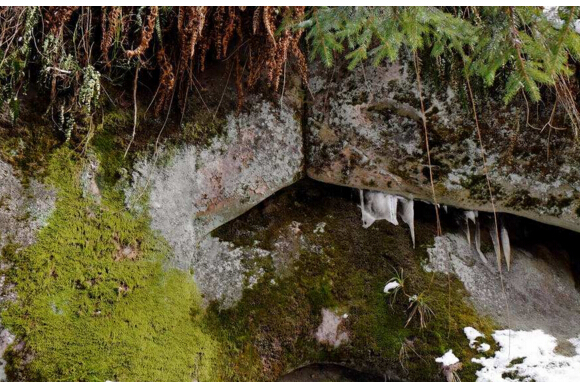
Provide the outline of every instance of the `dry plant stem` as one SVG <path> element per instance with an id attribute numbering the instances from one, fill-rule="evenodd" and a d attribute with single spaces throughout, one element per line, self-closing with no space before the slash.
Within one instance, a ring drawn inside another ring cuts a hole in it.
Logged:
<path id="1" fill-rule="evenodd" d="M 496 239 L 498 243 L 500 242 L 498 226 L 497 212 L 496 212 L 493 193 L 489 177 L 487 164 L 486 163 L 485 151 L 475 105 L 472 89 L 470 83 L 469 76 L 466 76 L 466 80 L 476 128 L 480 145 L 484 172 L 487 184 L 494 217 Z M 502 292 L 506 303 L 508 323 L 508 330 L 510 330 L 510 334 L 508 337 L 508 356 L 511 351 L 511 326 L 510 307 L 504 282 L 501 264 L 501 253 L 497 255 L 497 260 L 499 273 Z"/>
<path id="2" fill-rule="evenodd" d="M 225 94 L 228 85 L 233 71 L 234 65 L 232 64 L 230 68 L 229 74 L 225 85 L 221 96 L 219 102 L 213 115 L 213 120 L 215 121 Z"/>
<path id="3" fill-rule="evenodd" d="M 283 100 L 285 87 L 286 77 L 286 62 L 288 61 L 284 61 L 283 79 L 283 84 L 280 99 L 280 109 L 282 109 L 283 105 Z"/>
<path id="4" fill-rule="evenodd" d="M 441 236 L 442 232 L 437 199 L 434 184 L 432 168 L 428 135 L 428 131 L 424 104 L 422 94 L 422 90 L 420 76 L 419 62 L 416 51 L 414 51 L 414 63 L 416 75 L 418 92 L 420 101 L 425 140 L 428 162 L 431 187 L 436 216 L 437 226 L 437 236 Z M 451 261 L 448 257 L 449 266 L 448 264 L 449 270 L 447 274 L 448 284 L 448 338 L 451 330 L 451 281 L 450 277 L 451 265 Z"/>
<path id="5" fill-rule="evenodd" d="M 415 50 L 414 55 L 414 60 L 418 91 L 421 108 L 422 116 L 422 120 L 424 131 L 428 163 L 430 177 L 430 181 L 436 216 L 437 224 L 437 234 L 439 237 L 442 233 L 437 200 L 436 195 L 434 184 L 432 168 L 429 143 L 427 123 L 425 113 L 425 109 L 422 94 L 422 89 L 421 85 L 419 64 L 417 54 Z"/>
<path id="6" fill-rule="evenodd" d="M 125 159 L 132 143 L 134 141 L 138 119 L 137 93 L 138 77 L 139 70 L 140 68 L 140 64 L 138 63 L 136 68 L 135 73 L 133 88 L 133 94 L 134 112 L 134 116 L 132 136 L 130 141 L 126 149 L 124 154 L 123 159 Z"/>

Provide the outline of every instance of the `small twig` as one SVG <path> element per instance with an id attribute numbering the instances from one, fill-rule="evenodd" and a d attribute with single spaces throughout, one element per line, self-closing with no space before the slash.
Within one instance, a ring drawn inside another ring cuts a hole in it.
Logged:
<path id="1" fill-rule="evenodd" d="M 48 70 L 51 70 L 66 74 L 71 74 L 72 72 L 72 71 L 60 69 L 55 67 L 50 66 L 45 68 Z"/>

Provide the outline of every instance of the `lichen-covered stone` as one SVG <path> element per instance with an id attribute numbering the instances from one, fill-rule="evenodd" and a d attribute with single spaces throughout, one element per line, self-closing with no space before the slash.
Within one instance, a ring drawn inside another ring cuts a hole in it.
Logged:
<path id="1" fill-rule="evenodd" d="M 17 177 L 13 168 L 7 163 L 0 161 L 0 249 L 9 243 L 24 247 L 33 244 L 37 230 L 45 225 L 48 217 L 53 209 L 56 198 L 56 194 L 53 189 L 48 188 L 44 185 L 34 179 L 30 180 L 28 188 L 24 187 L 21 182 Z"/>
<path id="2" fill-rule="evenodd" d="M 361 67 L 351 72 L 337 68 L 328 71 L 321 68 L 313 70 L 310 86 L 314 99 L 306 127 L 308 168 L 306 173 L 316 180 L 359 188 L 374 189 L 433 202 L 422 117 L 414 67 L 403 60 L 392 65 L 376 67 Z M 580 232 L 580 159 L 572 129 L 565 123 L 564 111 L 558 108 L 551 127 L 545 124 L 550 119 L 553 103 L 527 106 L 523 99 L 511 105 L 504 105 L 500 96 L 481 90 L 475 96 L 490 180 L 498 211 L 511 213 Z M 471 210 L 492 211 L 476 127 L 468 98 L 462 85 L 452 85 L 428 73 L 423 73 L 422 85 L 433 173 L 437 202 Z"/>
<path id="3" fill-rule="evenodd" d="M 197 245 L 203 237 L 217 227 L 238 216 L 278 190 L 291 184 L 300 177 L 303 159 L 302 146 L 302 134 L 299 120 L 292 109 L 275 105 L 260 99 L 252 99 L 247 102 L 251 109 L 236 116 L 233 112 L 228 116 L 223 135 L 215 137 L 207 147 L 187 146 L 171 151 L 167 150 L 162 161 L 155 161 L 156 156 L 138 162 L 135 166 L 133 187 L 128 193 L 128 201 L 149 191 L 148 205 L 152 219 L 152 227 L 160 231 L 174 249 L 174 264 L 182 268 L 197 268 Z"/>

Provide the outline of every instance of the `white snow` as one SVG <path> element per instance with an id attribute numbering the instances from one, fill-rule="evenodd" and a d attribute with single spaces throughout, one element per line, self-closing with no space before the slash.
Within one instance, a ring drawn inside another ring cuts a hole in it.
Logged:
<path id="1" fill-rule="evenodd" d="M 444 366 L 450 366 L 455 364 L 459 362 L 459 359 L 453 354 L 453 350 L 449 350 L 441 357 L 435 359 L 436 363 L 440 363 Z"/>
<path id="2" fill-rule="evenodd" d="M 476 372 L 477 382 L 506 382 L 514 380 L 508 377 L 503 377 L 504 373 L 509 373 L 513 376 L 518 376 L 517 380 L 541 382 L 580 382 L 580 339 L 574 339 L 568 340 L 576 346 L 577 354 L 569 357 L 555 353 L 558 340 L 540 330 L 528 331 L 519 331 L 499 330 L 492 335 L 501 348 L 493 357 L 475 358 L 471 361 L 480 364 L 484 367 Z"/>
<path id="3" fill-rule="evenodd" d="M 490 345 L 486 343 L 482 343 L 477 349 L 478 352 L 485 352 L 489 351 L 491 347 Z"/>
<path id="4" fill-rule="evenodd" d="M 480 337 L 485 338 L 485 336 L 474 328 L 472 327 L 464 327 L 464 332 L 469 341 L 469 347 L 474 348 L 478 338 Z"/>
<path id="5" fill-rule="evenodd" d="M 577 338 L 575 338 L 569 339 L 569 341 L 574 347 L 575 345 L 576 351 L 579 355 L 580 353 L 580 336 Z"/>
<path id="6" fill-rule="evenodd" d="M 400 286 L 400 285 L 397 281 L 393 281 L 388 283 L 387 283 L 384 288 L 384 293 L 389 293 L 393 290 Z"/>

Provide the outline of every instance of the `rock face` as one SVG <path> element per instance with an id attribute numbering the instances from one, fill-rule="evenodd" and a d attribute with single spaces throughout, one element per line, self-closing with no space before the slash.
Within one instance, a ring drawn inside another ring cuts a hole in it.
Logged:
<path id="1" fill-rule="evenodd" d="M 54 207 L 56 196 L 54 190 L 49 189 L 34 179 L 31 180 L 28 188 L 23 187 L 19 179 L 15 176 L 14 171 L 9 164 L 0 161 L 0 249 L 9 243 L 13 243 L 23 247 L 27 246 L 33 243 L 37 230 L 46 224 L 47 219 Z"/>
<path id="2" fill-rule="evenodd" d="M 188 146 L 163 154 L 163 162 L 147 159 L 137 163 L 133 177 L 133 187 L 128 194 L 128 200 L 146 190 L 150 189 L 149 204 L 153 228 L 159 230 L 174 249 L 175 256 L 174 263 L 181 268 L 196 268 L 197 246 L 201 239 L 215 228 L 243 213 L 278 190 L 291 184 L 300 177 L 303 163 L 302 142 L 302 133 L 299 119 L 290 108 L 277 106 L 257 98 L 246 103 L 253 106 L 250 111 L 236 116 L 232 113 L 227 119 L 224 136 L 215 137 L 207 147 Z"/>
<path id="3" fill-rule="evenodd" d="M 555 252 L 540 244 L 534 244 L 527 250 L 515 247 L 512 250 L 512 264 L 509 272 L 504 271 L 505 296 L 502 290 L 501 281 L 497 269 L 488 267 L 477 257 L 464 236 L 454 233 L 448 233 L 435 239 L 435 247 L 428 249 L 429 261 L 425 269 L 447 273 L 450 269 L 463 283 L 478 311 L 495 319 L 498 324 L 512 329 L 525 330 L 541 329 L 560 339 L 566 340 L 578 336 L 580 317 L 580 294 L 575 287 L 574 278 L 567 263 L 568 254 L 563 252 Z M 485 254 L 488 261 L 495 267 L 494 251 Z"/>
<path id="4" fill-rule="evenodd" d="M 433 202 L 421 110 L 413 66 L 401 62 L 387 67 L 361 67 L 351 72 L 339 69 L 314 71 L 309 84 L 314 100 L 307 124 L 307 174 L 316 180 L 363 189 L 372 189 Z M 580 232 L 580 178 L 579 153 L 575 148 L 573 129 L 562 122 L 564 112 L 558 107 L 551 119 L 552 104 L 526 107 L 525 101 L 508 106 L 488 95 L 478 99 L 476 90 L 476 101 L 489 172 L 498 211 L 512 213 Z M 461 86 L 448 86 L 449 81 L 432 80 L 435 76 L 426 70 L 422 80 L 422 93 L 424 98 L 437 202 L 470 210 L 492 211 L 474 120 L 465 91 Z"/>

